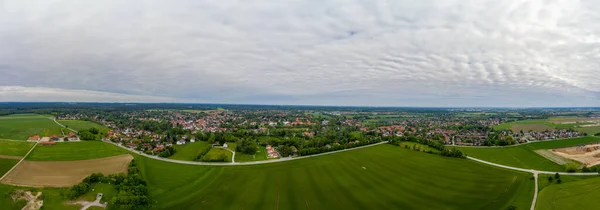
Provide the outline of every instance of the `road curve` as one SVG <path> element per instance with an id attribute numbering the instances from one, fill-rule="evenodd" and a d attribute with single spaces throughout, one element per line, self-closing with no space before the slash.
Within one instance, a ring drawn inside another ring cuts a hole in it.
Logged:
<path id="1" fill-rule="evenodd" d="M 598 176 L 599 174 L 595 172 L 581 173 L 558 172 L 544 171 L 539 171 L 531 169 L 526 169 L 508 166 L 494 163 L 486 161 L 471 157 L 467 157 L 468 159 L 482 163 L 494 166 L 511 170 L 526 172 L 530 173 L 547 174 L 555 174 L 557 173 L 561 175 L 565 175 L 584 176 Z"/>
<path id="2" fill-rule="evenodd" d="M 274 160 L 258 161 L 250 162 L 220 163 L 208 162 L 204 162 L 186 161 L 163 158 L 146 154 L 142 152 L 134 150 L 118 144 L 112 142 L 108 142 L 104 141 L 104 142 L 112 144 L 129 151 L 136 154 L 144 156 L 150 158 L 167 162 L 191 165 L 197 165 L 220 166 L 225 166 L 248 165 L 256 165 L 273 163 L 289 161 L 307 158 L 325 155 L 342 152 L 364 148 L 384 144 L 388 142 L 385 141 L 373 144 L 352 148 L 323 153 L 313 155 L 303 156 L 292 158 L 288 157 L 286 158 L 282 158 Z"/>

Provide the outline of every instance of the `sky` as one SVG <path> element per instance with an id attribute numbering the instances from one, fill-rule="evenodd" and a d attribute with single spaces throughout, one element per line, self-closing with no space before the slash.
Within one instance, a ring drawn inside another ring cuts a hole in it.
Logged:
<path id="1" fill-rule="evenodd" d="M 376 106 L 477 107 L 527 107 L 600 106 L 600 11 L 600 2 L 583 0 L 297 0 L 179 0 L 175 1 L 79 0 L 0 0 L 0 101 L 136 102 L 178 102 L 257 104 Z"/>

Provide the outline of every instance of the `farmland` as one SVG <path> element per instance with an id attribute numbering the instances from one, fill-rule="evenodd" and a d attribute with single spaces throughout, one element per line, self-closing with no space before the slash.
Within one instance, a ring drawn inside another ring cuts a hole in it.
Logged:
<path id="1" fill-rule="evenodd" d="M 27 140 L 30 136 L 37 135 L 44 136 L 57 135 L 61 135 L 61 130 L 59 126 L 54 122 L 46 116 L 36 115 L 12 115 L 8 116 L 0 116 L 0 139 Z"/>
<path id="2" fill-rule="evenodd" d="M 492 127 L 497 130 L 511 130 L 514 132 L 519 132 L 522 130 L 525 132 L 532 130 L 535 131 L 539 131 L 559 129 L 564 129 L 573 128 L 578 130 L 582 132 L 586 132 L 589 134 L 595 134 L 594 131 L 598 130 L 598 126 L 586 127 L 582 127 L 582 126 L 594 124 L 595 123 L 583 122 L 584 120 L 591 120 L 587 118 L 567 117 L 552 117 L 554 118 L 544 119 L 526 120 L 504 123 Z"/>
<path id="3" fill-rule="evenodd" d="M 126 151 L 114 145 L 97 141 L 83 141 L 79 142 L 60 142 L 53 146 L 37 146 L 25 160 L 40 161 L 57 161 L 80 160 L 84 160 L 107 157 L 128 153 Z"/>
<path id="4" fill-rule="evenodd" d="M 12 159 L 0 158 L 0 177 L 1 177 L 7 172 L 15 165 L 17 164 L 19 160 L 15 159 Z"/>
<path id="5" fill-rule="evenodd" d="M 534 150 L 546 149 L 550 149 L 566 147 L 594 142 L 600 142 L 600 138 L 592 137 L 579 138 L 562 140 L 538 142 L 516 146 L 511 147 L 493 148 L 457 147 L 460 150 L 464 152 L 469 156 L 491 162 L 520 168 L 541 170 L 550 171 L 565 171 L 564 167 L 549 160 L 537 154 Z"/>
<path id="6" fill-rule="evenodd" d="M 69 161 L 23 161 L 12 170 L 1 182 L 5 184 L 11 184 L 19 186 L 57 187 L 68 187 L 76 184 L 80 182 L 86 177 L 93 173 L 114 174 L 126 172 L 129 162 L 133 159 L 131 155 L 122 155 L 112 157 L 89 160 Z"/>
<path id="7" fill-rule="evenodd" d="M 95 128 L 102 132 L 106 132 L 110 129 L 109 128 L 94 122 L 79 120 L 57 120 L 57 122 L 71 129 L 78 130 L 86 129 Z"/>
<path id="8" fill-rule="evenodd" d="M 149 184 L 149 189 L 156 209 L 235 209 L 239 208 L 254 209 L 383 209 L 397 208 L 410 209 L 477 209 L 481 208 L 496 209 L 504 209 L 511 204 L 523 210 L 529 207 L 533 192 L 533 182 L 529 179 L 530 175 L 498 169 L 463 159 L 447 158 L 435 155 L 403 149 L 389 145 L 381 145 L 362 149 L 282 163 L 248 166 L 220 167 L 183 165 L 168 163 L 140 157 L 136 157 L 142 173 Z"/>
<path id="9" fill-rule="evenodd" d="M 209 162 L 231 162 L 232 160 L 232 156 L 233 154 L 229 151 L 225 149 L 221 148 L 212 148 L 202 159 L 202 161 Z"/>
<path id="10" fill-rule="evenodd" d="M 600 194 L 600 178 L 596 177 L 597 178 L 591 178 L 559 184 L 555 184 L 544 188 L 539 194 L 538 197 L 536 209 L 545 210 L 574 209 L 580 209 L 584 210 L 589 209 L 597 209 L 600 204 L 600 200 L 597 199 Z M 547 180 L 539 180 L 543 183 Z"/>
<path id="11" fill-rule="evenodd" d="M 31 148 L 35 143 L 22 141 L 12 141 L 0 140 L 0 155 L 13 156 L 24 156 Z"/>
<path id="12" fill-rule="evenodd" d="M 192 161 L 196 160 L 200 153 L 204 150 L 210 149 L 211 145 L 206 142 L 200 141 L 198 142 L 191 143 L 184 145 L 174 145 L 174 149 L 176 150 L 176 153 L 172 156 L 169 157 L 169 159 L 181 160 Z"/>

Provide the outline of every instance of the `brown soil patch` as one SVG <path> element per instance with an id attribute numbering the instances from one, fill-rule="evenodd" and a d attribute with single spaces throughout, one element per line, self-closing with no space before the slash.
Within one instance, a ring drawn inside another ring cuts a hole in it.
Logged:
<path id="1" fill-rule="evenodd" d="M 89 160 L 71 161 L 24 161 L 17 166 L 11 173 L 6 176 L 2 183 L 20 186 L 45 187 L 65 187 L 72 186 L 79 183 L 86 177 L 93 173 L 102 173 L 106 175 L 120 173 L 126 173 L 129 164 L 133 158 L 130 154 Z"/>
<path id="2" fill-rule="evenodd" d="M 550 150 L 555 154 L 567 158 L 578 161 L 588 166 L 592 166 L 595 165 L 600 164 L 600 144 L 591 144 L 589 145 L 570 147 Z"/>
<path id="3" fill-rule="evenodd" d="M 518 132 L 522 130 L 522 131 L 527 132 L 531 130 L 541 132 L 541 131 L 550 130 L 555 130 L 543 124 L 516 124 L 512 126 L 511 129 L 514 132 Z"/>
<path id="4" fill-rule="evenodd" d="M 0 155 L 0 159 L 14 159 L 18 160 L 22 159 L 22 156 L 12 156 Z"/>

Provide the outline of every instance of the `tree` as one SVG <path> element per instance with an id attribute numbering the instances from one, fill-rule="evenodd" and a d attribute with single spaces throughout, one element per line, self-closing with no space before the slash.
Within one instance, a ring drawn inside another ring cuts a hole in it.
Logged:
<path id="1" fill-rule="evenodd" d="M 562 183 L 562 180 L 561 179 L 557 179 L 557 183 L 560 184 Z"/>
<path id="2" fill-rule="evenodd" d="M 555 173 L 554 178 L 556 179 L 560 179 L 560 175 L 557 171 L 557 173 Z"/>
<path id="3" fill-rule="evenodd" d="M 549 182 L 551 183 L 553 181 L 553 177 L 549 176 L 548 179 Z"/>
<path id="4" fill-rule="evenodd" d="M 82 131 L 80 134 L 81 141 L 82 140 L 95 140 L 95 135 L 88 131 Z"/>

